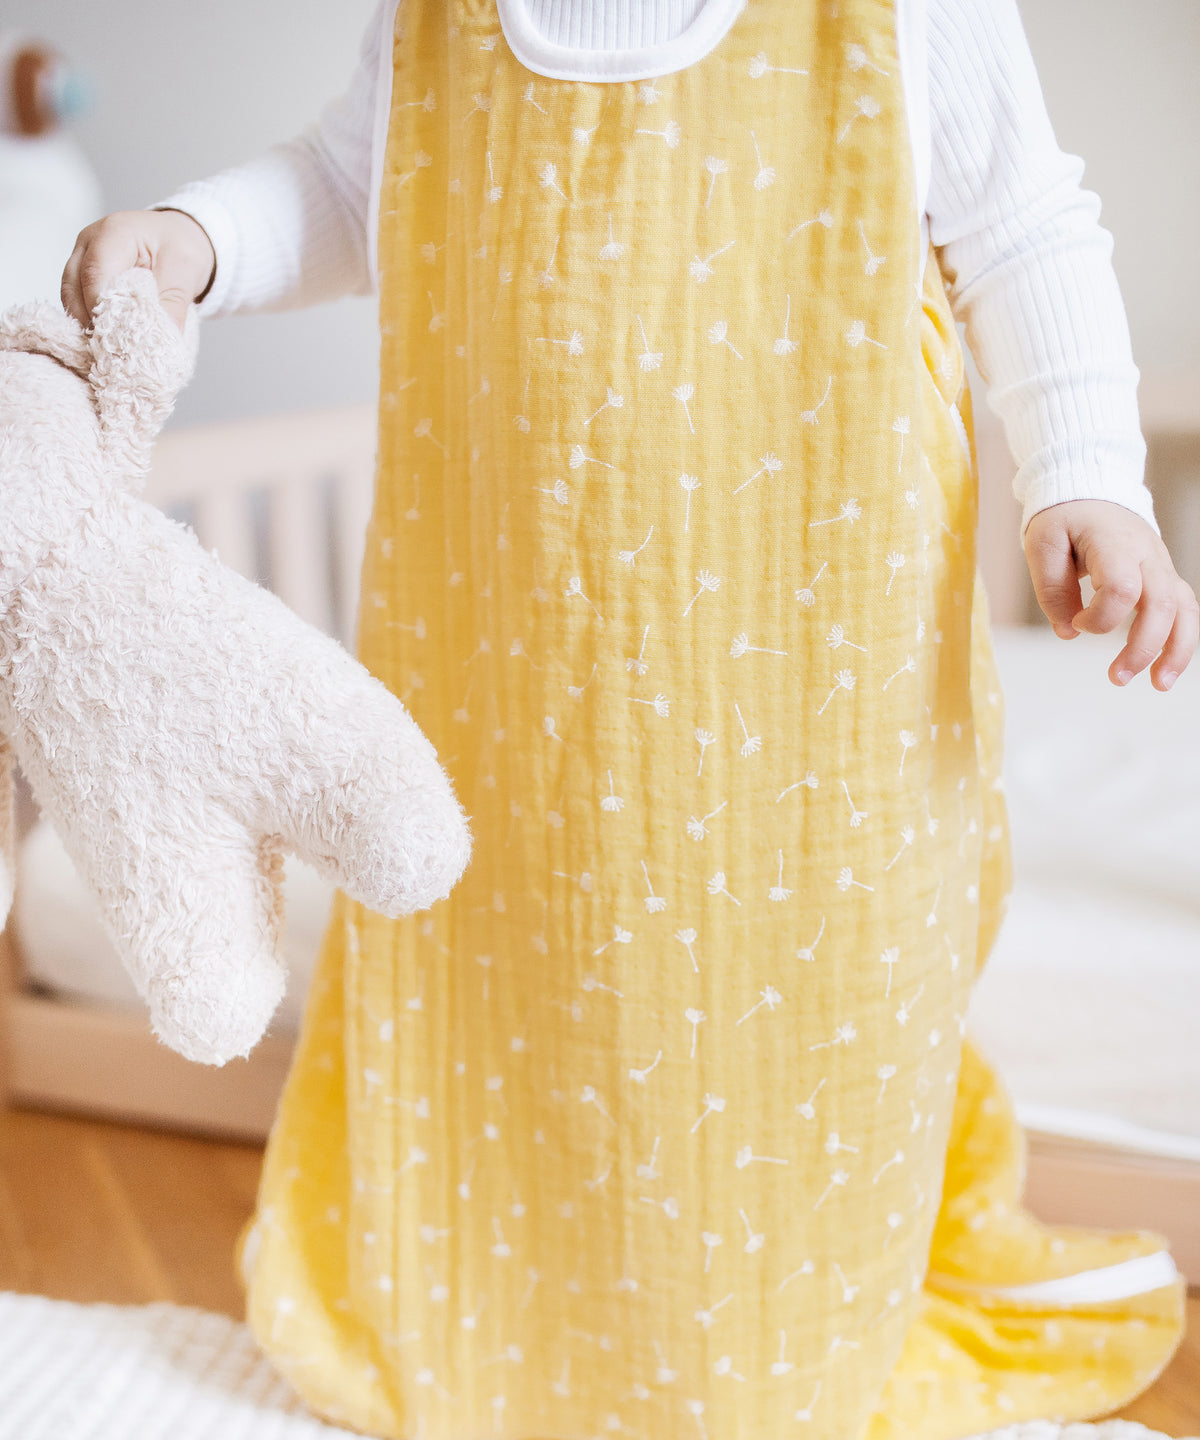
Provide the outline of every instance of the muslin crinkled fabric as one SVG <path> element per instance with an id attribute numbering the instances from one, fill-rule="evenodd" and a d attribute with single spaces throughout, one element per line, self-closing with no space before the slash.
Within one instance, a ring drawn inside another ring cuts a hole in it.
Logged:
<path id="1" fill-rule="evenodd" d="M 963 1037 L 969 990 L 1000 923 L 1011 874 L 1000 774 L 1001 701 L 975 559 L 976 490 L 961 353 L 935 257 L 921 253 L 891 3 L 752 0 L 715 50 L 687 70 L 636 84 L 546 81 L 515 62 L 491 0 L 410 0 L 397 13 L 391 119 L 380 206 L 382 368 L 378 483 L 362 578 L 357 654 L 412 709 L 473 820 L 475 857 L 448 902 L 394 923 L 338 895 L 244 1252 L 254 1333 L 303 1395 L 329 1417 L 397 1438 L 756 1440 L 944 1440 L 1029 1417 L 1102 1414 L 1150 1382 L 1180 1338 L 1181 1286 L 1093 1306 L 1021 1302 L 978 1289 L 1046 1280 L 1160 1251 L 1159 1238 L 1047 1231 L 1019 1209 L 1020 1138 L 1002 1092 Z"/>

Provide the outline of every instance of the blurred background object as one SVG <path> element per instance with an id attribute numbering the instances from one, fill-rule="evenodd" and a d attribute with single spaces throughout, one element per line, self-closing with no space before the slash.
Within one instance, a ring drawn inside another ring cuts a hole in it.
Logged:
<path id="1" fill-rule="evenodd" d="M 0 30 L 0 308 L 35 298 L 58 299 L 62 268 L 79 231 L 100 214 L 101 196 L 98 176 L 68 126 L 86 115 L 91 105 L 91 88 L 86 76 L 54 49 L 23 33 Z"/>

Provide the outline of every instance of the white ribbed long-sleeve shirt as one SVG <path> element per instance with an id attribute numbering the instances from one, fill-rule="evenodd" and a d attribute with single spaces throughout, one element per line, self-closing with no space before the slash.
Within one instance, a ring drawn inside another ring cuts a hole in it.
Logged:
<path id="1" fill-rule="evenodd" d="M 1058 149 L 1015 0 L 897 0 L 897 39 L 914 165 L 914 211 L 937 249 L 952 304 L 1018 466 L 1013 489 L 1022 505 L 1021 537 L 1034 513 L 1065 500 L 1102 498 L 1132 509 L 1158 530 L 1143 476 L 1145 460 L 1128 323 L 1111 261 L 1112 236 L 1099 225 L 1099 199 L 1080 187 L 1084 163 Z M 301 135 L 238 167 L 185 186 L 156 205 L 184 210 L 205 227 L 216 252 L 215 279 L 199 310 L 201 317 L 292 308 L 376 290 L 378 202 L 391 95 L 391 43 L 398 0 L 382 0 L 366 32 L 351 83 Z M 501 26 L 516 57 L 537 75 L 600 82 L 651 79 L 694 63 L 715 46 L 735 21 L 746 0 L 497 0 Z"/>

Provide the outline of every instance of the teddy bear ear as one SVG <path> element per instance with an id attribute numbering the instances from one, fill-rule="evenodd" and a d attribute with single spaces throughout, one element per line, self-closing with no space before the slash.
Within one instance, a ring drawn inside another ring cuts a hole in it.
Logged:
<path id="1" fill-rule="evenodd" d="M 58 360 L 84 379 L 88 377 L 93 357 L 85 332 L 77 320 L 55 303 L 48 300 L 36 300 L 13 306 L 0 313 L 0 350 L 8 350 L 46 354 Z"/>
<path id="2" fill-rule="evenodd" d="M 93 308 L 93 324 L 89 339 L 92 360 L 90 377 L 104 442 L 125 454 L 137 469 L 148 463 L 149 447 L 173 407 L 176 397 L 193 373 L 198 345 L 198 322 L 194 306 L 189 307 L 183 334 L 161 306 L 153 271 L 136 266 L 117 276 L 99 296 Z"/>

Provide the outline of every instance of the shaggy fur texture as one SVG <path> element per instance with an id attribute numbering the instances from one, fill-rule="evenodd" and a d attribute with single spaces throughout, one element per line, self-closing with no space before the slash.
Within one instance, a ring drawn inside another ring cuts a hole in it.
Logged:
<path id="1" fill-rule="evenodd" d="M 139 499 L 153 441 L 193 368 L 199 323 L 191 310 L 183 337 L 161 308 L 151 271 L 134 268 L 118 278 L 96 306 L 91 332 L 45 301 L 0 314 L 0 924 L 11 904 L 13 871 L 12 754 L 100 907 L 107 930 L 147 1005 L 158 1038 L 190 1059 L 215 1064 L 247 1054 L 261 1036 L 286 988 L 277 950 L 282 913 L 282 851 L 295 852 L 353 899 L 391 918 L 423 909 L 446 897 L 466 868 L 472 847 L 468 821 L 433 748 L 397 697 L 341 646 L 202 548 L 193 532 Z"/>

